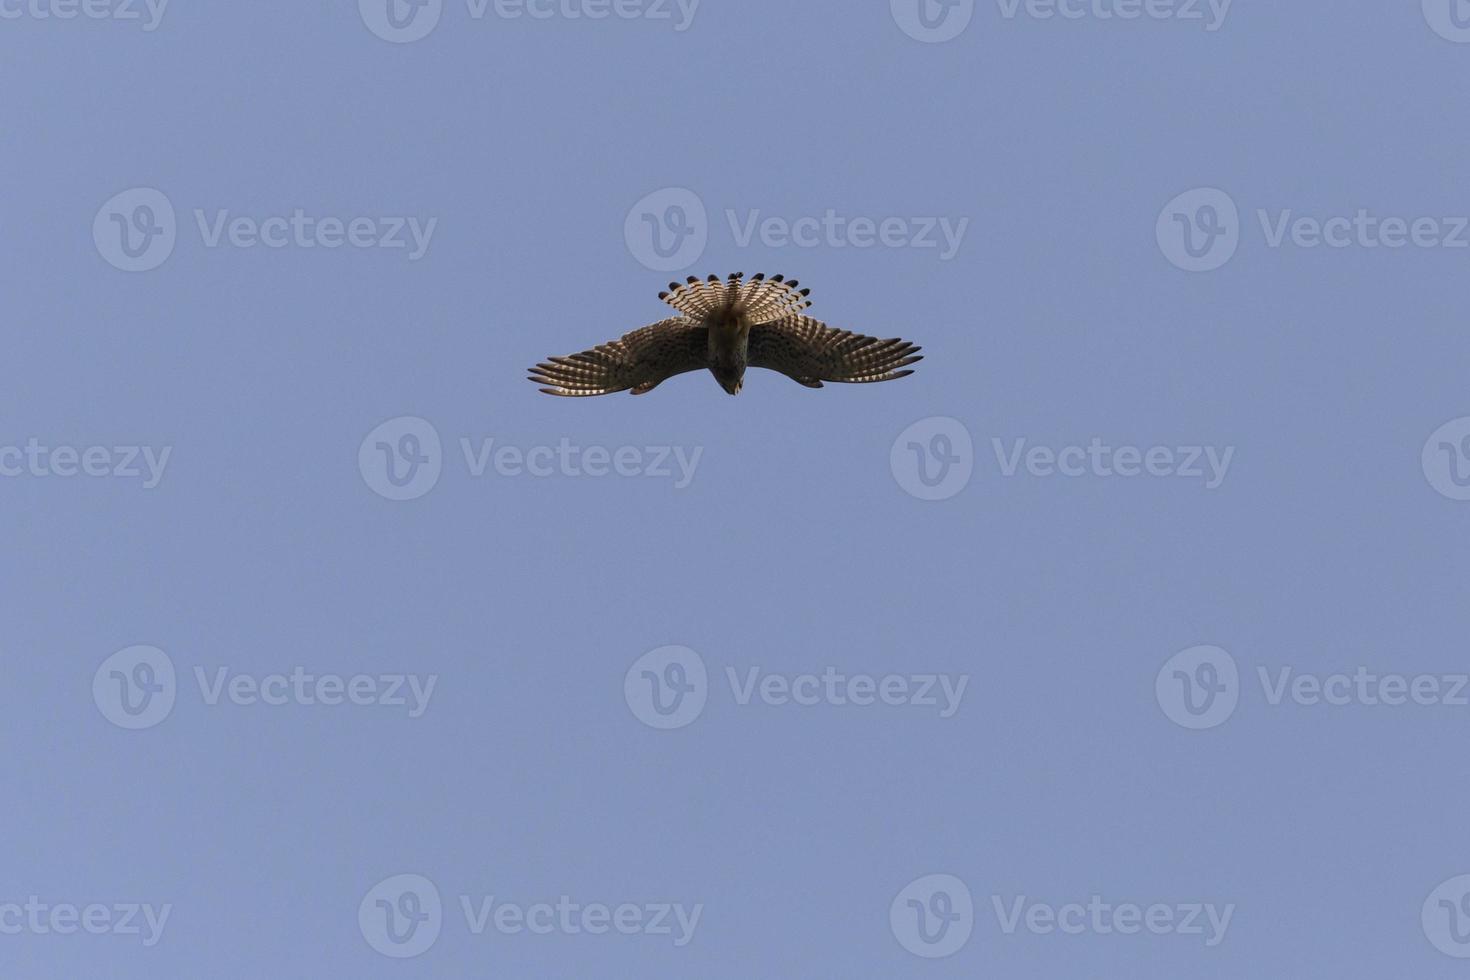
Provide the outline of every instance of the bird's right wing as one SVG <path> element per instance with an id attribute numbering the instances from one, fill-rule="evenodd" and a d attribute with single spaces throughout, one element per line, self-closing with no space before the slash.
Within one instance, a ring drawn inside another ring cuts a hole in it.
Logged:
<path id="1" fill-rule="evenodd" d="M 808 387 L 821 388 L 823 381 L 850 383 L 867 383 L 901 378 L 913 373 L 907 366 L 922 359 L 918 346 L 898 338 L 886 340 L 834 328 L 812 318 L 798 314 L 752 327 L 749 338 L 748 355 L 750 366 L 775 370 Z"/>
<path id="2" fill-rule="evenodd" d="M 567 397 L 585 397 L 631 390 L 634 395 L 647 393 L 668 377 L 707 367 L 708 328 L 696 321 L 683 316 L 664 320 L 631 332 L 619 339 L 567 357 L 553 357 L 530 370 L 530 380 L 541 385 L 544 393 Z"/>

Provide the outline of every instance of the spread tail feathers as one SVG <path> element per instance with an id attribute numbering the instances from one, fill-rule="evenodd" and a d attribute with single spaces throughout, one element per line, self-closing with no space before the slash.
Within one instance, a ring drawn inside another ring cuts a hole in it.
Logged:
<path id="1" fill-rule="evenodd" d="M 706 281 L 690 276 L 685 284 L 670 283 L 670 291 L 659 294 L 660 298 L 684 315 L 702 320 L 738 315 L 750 323 L 764 323 L 797 314 L 811 306 L 807 299 L 810 289 L 797 289 L 799 283 L 795 280 L 786 281 L 781 274 L 768 279 L 761 273 L 746 281 L 741 273 L 734 273 L 723 281 L 713 274 Z"/>

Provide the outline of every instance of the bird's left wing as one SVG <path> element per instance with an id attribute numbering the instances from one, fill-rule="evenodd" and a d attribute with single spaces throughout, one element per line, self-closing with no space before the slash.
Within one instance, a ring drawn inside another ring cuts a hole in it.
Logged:
<path id="1" fill-rule="evenodd" d="M 775 370 L 808 387 L 821 388 L 823 381 L 857 383 L 884 381 L 903 377 L 913 373 L 907 366 L 922 359 L 918 346 L 897 338 L 885 340 L 833 328 L 806 315 L 790 315 L 774 321 L 753 326 L 749 335 L 748 360 L 750 366 Z"/>
<path id="2" fill-rule="evenodd" d="M 619 339 L 567 357 L 553 357 L 530 370 L 530 380 L 543 386 L 541 392 L 566 397 L 584 397 L 630 390 L 636 395 L 650 391 L 667 378 L 707 366 L 708 328 L 697 321 L 683 316 L 664 320 L 631 332 Z"/>

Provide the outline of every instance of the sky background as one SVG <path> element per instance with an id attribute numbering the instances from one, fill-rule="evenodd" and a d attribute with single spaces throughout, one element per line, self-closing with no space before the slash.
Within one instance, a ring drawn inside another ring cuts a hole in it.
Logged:
<path id="1" fill-rule="evenodd" d="M 1456 113 L 1470 54 L 1445 3 L 1236 2 L 1223 20 L 1103 18 L 1127 0 L 1089 2 L 1076 20 L 982 0 L 956 37 L 934 42 L 910 4 L 706 0 L 684 18 L 570 18 L 596 0 L 562 0 L 547 19 L 474 13 L 462 0 L 418 12 L 421 39 L 392 41 L 382 2 L 171 3 L 151 32 L 143 20 L 46 17 L 62 0 L 0 2 L 0 265 L 6 294 L 0 417 L 0 764 L 0 972 L 9 977 L 1453 977 L 1470 951 L 1470 850 L 1464 704 L 1273 703 L 1258 674 L 1449 676 L 1465 673 L 1469 506 L 1455 478 L 1470 470 L 1467 301 L 1470 136 Z M 660 319 L 669 278 L 741 271 L 798 277 L 829 324 L 922 343 L 926 358 L 906 381 L 812 391 L 756 370 L 733 400 L 706 373 L 678 376 L 644 398 L 548 399 L 524 379 L 525 367 Z M 472 931 L 460 902 L 701 905 L 693 937 Z M 292 216 L 436 221 L 427 249 L 211 246 L 195 218 Z M 727 676 L 822 674 L 968 678 L 957 712 L 919 704 L 742 704 Z M 1110 904 L 1233 907 L 1222 942 L 1197 934 L 1005 931 L 994 904 L 1059 907 L 1095 896 Z M 195 676 L 263 679 L 299 668 L 314 675 L 437 678 L 428 705 L 211 702 Z M 1224 478 L 1006 470 L 995 449 L 1084 447 L 1233 449 Z M 1258 215 L 1327 218 L 1432 218 L 1449 242 L 1433 247 L 1273 247 Z M 470 468 L 463 452 L 509 447 L 637 447 L 639 476 Z M 162 936 L 39 932 L 4 906 L 169 905 Z M 733 233 L 753 215 L 791 222 L 828 213 L 906 228 L 905 245 L 857 247 L 850 234 L 807 246 Z M 128 446 L 171 450 L 160 481 L 12 466 L 29 441 L 121 464 Z M 431 882 L 443 912 L 396 944 L 376 903 L 407 873 Z M 672 644 L 696 693 L 668 731 L 637 695 Z M 116 221 L 165 228 L 132 190 L 156 189 L 174 211 L 172 251 L 150 238 L 148 271 L 126 272 Z M 173 667 L 135 731 L 122 727 L 141 644 Z M 411 450 L 423 427 L 424 481 L 394 499 L 376 443 Z M 1183 226 L 1218 227 L 1204 272 L 1180 269 Z M 954 256 L 909 240 L 937 218 L 968 224 Z M 931 913 L 964 901 L 974 909 L 927 943 L 909 898 Z M 661 447 L 700 456 L 688 484 L 649 470 Z M 645 213 L 686 250 L 675 269 L 657 267 Z M 1213 710 L 1183 686 L 1228 666 Z M 931 501 L 923 474 L 956 474 Z"/>

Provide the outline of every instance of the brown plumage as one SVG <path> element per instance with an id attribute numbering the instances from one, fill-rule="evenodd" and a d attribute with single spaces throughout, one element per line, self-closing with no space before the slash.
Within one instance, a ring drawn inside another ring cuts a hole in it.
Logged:
<path id="1" fill-rule="evenodd" d="M 635 330 L 619 339 L 567 357 L 553 357 L 531 369 L 530 378 L 547 394 L 580 398 L 626 391 L 642 395 L 674 375 L 707 367 L 725 391 L 733 395 L 740 391 L 747 366 L 774 370 L 809 388 L 821 388 L 824 382 L 865 383 L 897 379 L 913 373 L 907 366 L 921 360 L 918 346 L 897 338 L 885 340 L 830 327 L 802 313 L 811 305 L 797 281 L 759 274 L 747 281 L 740 272 L 721 280 L 714 275 L 703 281 L 691 276 L 685 284 L 674 283 L 660 297 L 682 314 Z"/>

